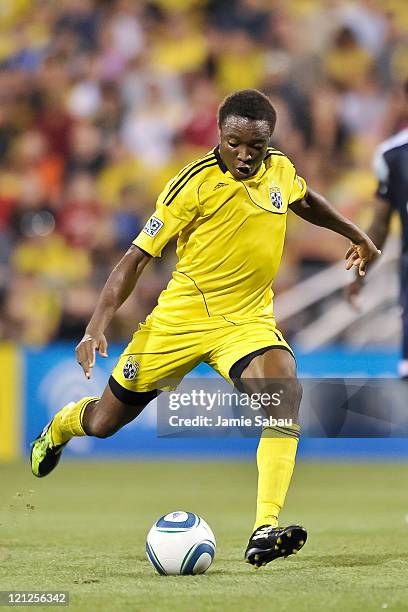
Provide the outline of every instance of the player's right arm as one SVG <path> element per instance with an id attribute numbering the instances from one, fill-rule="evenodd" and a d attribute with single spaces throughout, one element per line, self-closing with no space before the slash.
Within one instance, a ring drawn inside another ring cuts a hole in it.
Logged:
<path id="1" fill-rule="evenodd" d="M 82 339 L 76 347 L 77 360 L 89 380 L 95 362 L 96 349 L 102 357 L 107 357 L 107 341 L 104 333 L 113 316 L 133 290 L 143 270 L 152 257 L 136 246 L 131 246 L 110 274 L 100 294 L 93 314 Z"/>
<path id="2" fill-rule="evenodd" d="M 171 181 L 167 184 L 158 198 L 154 214 L 149 218 L 144 228 L 133 242 L 130 248 L 111 273 L 98 299 L 94 313 L 85 331 L 84 336 L 76 348 L 77 360 L 89 380 L 94 366 L 96 351 L 103 357 L 107 357 L 107 342 L 104 333 L 114 314 L 132 292 L 143 270 L 152 257 L 159 257 L 165 245 L 185 227 L 191 222 L 198 212 L 197 183 L 195 179 L 198 170 L 203 169 L 215 163 L 212 159 L 213 155 L 209 155 L 201 162 L 191 164 L 185 168 Z"/>

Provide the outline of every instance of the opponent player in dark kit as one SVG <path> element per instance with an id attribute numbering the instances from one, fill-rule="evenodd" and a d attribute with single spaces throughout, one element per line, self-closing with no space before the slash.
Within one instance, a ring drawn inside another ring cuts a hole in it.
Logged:
<path id="1" fill-rule="evenodd" d="M 373 219 L 368 231 L 369 235 L 378 247 L 382 249 L 389 233 L 391 218 L 395 212 L 399 215 L 401 226 L 400 288 L 400 298 L 402 309 L 402 353 L 399 365 L 399 374 L 401 378 L 408 379 L 408 125 L 406 127 L 380 145 L 376 152 L 373 165 L 378 181 L 377 195 Z M 351 302 L 363 285 L 362 277 L 357 277 L 348 290 L 348 295 Z M 408 103 L 408 80 L 404 86 L 406 99 Z"/>
<path id="2" fill-rule="evenodd" d="M 161 294 L 156 308 L 138 328 L 114 369 L 102 397 L 85 397 L 62 408 L 33 443 L 31 460 L 33 475 L 44 477 L 57 465 L 63 448 L 73 436 L 91 435 L 103 438 L 111 435 L 135 418 L 166 384 L 169 379 L 179 381 L 201 361 L 207 362 L 222 376 L 248 393 L 268 391 L 272 380 L 284 379 L 286 384 L 278 416 L 273 405 L 265 408 L 267 415 L 293 420 L 291 427 L 272 427 L 263 429 L 257 452 L 259 478 L 255 525 L 245 553 L 246 560 L 257 568 L 276 558 L 297 552 L 306 541 L 306 529 L 297 525 L 278 527 L 278 519 L 291 479 L 300 432 L 297 417 L 301 396 L 301 387 L 296 375 L 296 365 L 292 350 L 276 327 L 273 309 L 271 284 L 278 271 L 283 248 L 288 210 L 313 223 L 330 229 L 348 238 L 352 242 L 346 254 L 346 269 L 356 266 L 362 275 L 368 263 L 378 255 L 377 248 L 364 232 L 333 209 L 327 201 L 308 187 L 284 153 L 269 147 L 276 120 L 276 113 L 268 98 L 257 90 L 243 90 L 226 97 L 219 109 L 220 146 L 187 166 L 164 188 L 158 199 L 155 211 L 140 234 L 109 276 L 83 338 L 76 348 L 77 359 L 89 379 L 95 362 L 95 351 L 106 357 L 107 343 L 104 332 L 116 311 L 130 294 L 144 268 L 152 258 L 158 256 L 171 238 L 178 234 L 177 250 L 178 262 L 169 285 Z"/>

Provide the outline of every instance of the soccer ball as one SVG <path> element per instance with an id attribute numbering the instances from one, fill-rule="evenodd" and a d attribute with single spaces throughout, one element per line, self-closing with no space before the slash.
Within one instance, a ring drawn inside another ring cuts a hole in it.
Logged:
<path id="1" fill-rule="evenodd" d="M 185 575 L 202 574 L 209 568 L 215 556 L 216 544 L 214 535 L 208 524 L 199 516 L 191 512 L 174 511 L 159 518 L 148 533 L 146 544 L 146 551 L 148 559 L 157 572 L 162 575 Z"/>

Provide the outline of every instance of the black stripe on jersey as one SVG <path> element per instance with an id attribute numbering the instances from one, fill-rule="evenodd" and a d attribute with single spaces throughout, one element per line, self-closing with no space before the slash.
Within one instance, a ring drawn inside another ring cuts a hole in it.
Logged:
<path id="1" fill-rule="evenodd" d="M 192 178 L 197 174 L 203 170 L 209 167 L 217 165 L 218 162 L 216 160 L 212 161 L 211 162 L 211 158 L 208 159 L 209 163 L 208 163 L 199 167 L 193 172 L 188 174 L 188 177 L 186 174 L 186 179 L 184 183 L 182 183 L 178 189 L 174 192 L 173 193 L 170 199 L 166 202 L 167 196 L 164 202 L 168 207 L 171 203 L 179 193 Z"/>
<path id="2" fill-rule="evenodd" d="M 272 150 L 268 148 L 268 152 L 266 156 L 265 156 L 263 161 L 266 161 L 269 157 L 273 155 L 278 156 L 288 157 L 286 155 L 281 152 L 280 152 L 276 150 Z"/>
<path id="3" fill-rule="evenodd" d="M 214 154 L 212 150 L 204 156 L 193 161 L 186 165 L 176 176 L 172 184 L 173 185 L 176 180 L 182 178 L 188 174 L 191 169 L 197 165 L 206 161 L 211 158 Z"/>
<path id="4" fill-rule="evenodd" d="M 202 291 L 197 285 L 195 280 L 188 275 L 184 272 L 179 272 L 182 274 L 186 276 L 189 280 L 193 282 L 196 288 L 200 293 L 202 296 L 207 313 L 209 317 L 211 316 L 208 308 L 204 293 Z"/>
<path id="5" fill-rule="evenodd" d="M 194 169 L 206 163 L 215 159 L 214 154 L 212 153 L 206 156 L 198 161 L 189 166 L 183 174 L 171 185 L 167 194 L 163 202 L 166 203 L 166 201 L 172 193 L 184 179 L 188 177 Z"/>
<path id="6" fill-rule="evenodd" d="M 227 173 L 226 172 L 228 169 L 226 165 L 223 161 L 220 155 L 219 148 L 219 144 L 218 146 L 214 148 L 213 152 L 217 160 L 217 162 L 219 166 L 223 173 Z"/>

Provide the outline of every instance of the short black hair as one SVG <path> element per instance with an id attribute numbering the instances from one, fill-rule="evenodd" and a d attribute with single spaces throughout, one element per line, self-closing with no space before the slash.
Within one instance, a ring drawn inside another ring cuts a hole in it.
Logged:
<path id="1" fill-rule="evenodd" d="M 248 118 L 252 120 L 264 120 L 268 122 L 272 135 L 276 122 L 276 111 L 268 97 L 261 92 L 255 89 L 243 89 L 235 92 L 227 96 L 220 105 L 218 111 L 218 125 L 220 129 L 228 116 L 236 116 Z"/>

